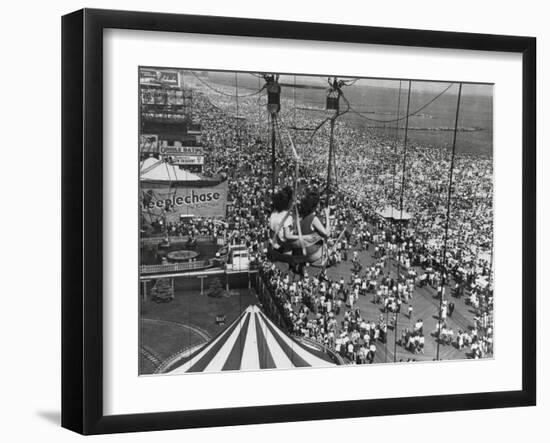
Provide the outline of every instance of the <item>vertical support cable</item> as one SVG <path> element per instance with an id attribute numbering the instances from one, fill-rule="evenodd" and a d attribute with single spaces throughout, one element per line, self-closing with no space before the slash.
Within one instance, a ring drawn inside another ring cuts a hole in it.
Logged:
<path id="1" fill-rule="evenodd" d="M 333 157 L 333 136 L 334 132 L 335 120 L 336 116 L 330 119 L 330 136 L 329 143 L 328 166 L 327 176 L 326 191 L 326 206 L 329 207 L 330 192 L 331 182 L 331 173 Z"/>
<path id="2" fill-rule="evenodd" d="M 333 136 L 333 178 L 334 188 L 337 189 L 338 185 L 338 175 L 337 162 L 337 158 L 336 154 L 337 148 L 336 143 Z"/>
<path id="3" fill-rule="evenodd" d="M 397 281 L 397 286 L 398 292 L 397 297 L 399 297 L 400 270 L 402 249 L 403 245 L 403 235 L 402 231 L 403 225 L 403 204 L 405 184 L 405 177 L 407 152 L 408 132 L 409 119 L 410 101 L 412 81 L 409 80 L 407 101 L 406 116 L 404 140 L 404 146 L 402 170 L 401 192 L 400 199 L 400 208 L 399 231 L 399 241 L 401 241 L 401 246 L 398 246 L 398 254 Z M 396 316 L 394 328 L 394 349 L 396 351 L 397 334 L 398 312 Z M 394 362 L 396 361 L 396 354 L 394 350 Z"/>
<path id="4" fill-rule="evenodd" d="M 276 179 L 276 159 L 275 152 L 276 148 L 275 125 L 275 113 L 270 113 L 271 119 L 271 156 L 272 178 L 272 195 L 274 195 Z"/>
<path id="5" fill-rule="evenodd" d="M 257 101 L 258 107 L 258 118 L 257 129 L 258 139 L 262 138 L 261 137 L 261 95 L 259 92 Z M 261 91 L 261 79 L 262 78 L 258 77 L 258 91 Z"/>
<path id="6" fill-rule="evenodd" d="M 293 199 L 292 206 L 294 206 L 296 213 L 296 220 L 299 220 L 298 208 L 297 203 L 299 175 L 300 171 L 300 158 L 297 151 L 288 128 L 282 120 L 283 119 L 279 117 L 288 137 L 290 145 L 292 152 L 292 157 L 295 163 L 294 170 L 294 186 Z M 300 223 L 297 223 L 297 226 L 299 242 L 302 246 L 302 255 L 306 256 L 306 250 L 304 245 Z M 283 147 L 282 138 L 280 131 L 279 124 L 279 120 L 276 120 L 277 125 L 277 130 L 279 137 L 280 142 Z"/>
<path id="7" fill-rule="evenodd" d="M 235 88 L 236 110 L 236 132 L 237 142 L 238 156 L 239 172 L 239 176 L 241 175 L 242 171 L 240 171 L 241 165 L 242 165 L 241 160 L 240 131 L 239 108 L 238 82 L 238 74 L 239 73 L 235 72 Z"/>
<path id="8" fill-rule="evenodd" d="M 293 98 L 294 103 L 293 112 L 293 121 L 292 123 L 295 128 L 296 126 L 296 75 L 294 75 L 294 79 Z"/>
<path id="9" fill-rule="evenodd" d="M 392 188 L 391 211 L 391 215 L 393 219 L 393 216 L 395 193 L 395 182 L 397 163 L 395 160 L 397 159 L 397 150 L 399 129 L 400 107 L 400 103 L 402 83 L 400 79 L 399 84 L 399 88 L 397 104 L 396 117 L 395 137 L 394 144 L 394 152 L 393 173 Z"/>
<path id="10" fill-rule="evenodd" d="M 404 193 L 405 179 L 406 158 L 407 152 L 408 131 L 409 117 L 410 100 L 411 90 L 411 85 L 413 81 L 409 80 L 408 96 L 407 101 L 407 106 L 406 119 L 404 141 L 404 152 L 403 156 L 402 177 L 401 189 L 400 202 L 400 208 L 401 216 L 402 218 Z"/>
<path id="11" fill-rule="evenodd" d="M 439 328 L 437 342 L 436 360 L 439 360 L 440 338 L 442 315 L 443 290 L 446 284 L 447 272 L 447 250 L 448 234 L 451 203 L 455 154 L 456 148 L 456 142 L 461 95 L 462 87 L 462 83 L 459 83 L 455 121 L 455 125 L 453 135 L 452 152 L 449 176 L 446 221 L 444 239 L 443 258 L 442 262 L 443 268 L 441 286 L 442 290 L 440 296 L 439 311 L 438 316 Z"/>
<path id="12" fill-rule="evenodd" d="M 239 111 L 239 105 L 238 82 L 238 74 L 239 73 L 235 72 L 235 86 L 236 108 L 236 118 L 237 138 L 238 160 L 239 177 L 245 174 L 242 170 L 242 159 L 241 155 L 242 153 L 240 124 Z M 239 312 L 243 312 L 242 303 L 242 296 L 239 290 Z M 241 335 L 243 334 L 238 333 L 239 341 L 239 349 L 243 350 L 241 339 L 242 341 Z M 242 327 L 241 320 L 236 320 L 239 321 L 239 329 Z M 228 292 L 229 290 L 229 277 L 228 279 Z M 244 315 L 242 318 L 244 319 Z M 241 358 L 242 360 L 242 353 Z"/>
<path id="13" fill-rule="evenodd" d="M 409 115 L 410 102 L 411 88 L 412 83 L 409 79 L 408 93 L 405 124 L 404 143 L 402 170 L 401 190 L 400 195 L 400 209 L 399 232 L 399 240 L 401 240 L 402 234 L 402 227 L 403 205 L 404 196 L 405 180 L 406 163 L 407 151 L 408 133 Z M 399 283 L 400 270 L 401 258 L 401 248 L 399 248 L 398 253 L 398 260 L 397 279 Z"/>

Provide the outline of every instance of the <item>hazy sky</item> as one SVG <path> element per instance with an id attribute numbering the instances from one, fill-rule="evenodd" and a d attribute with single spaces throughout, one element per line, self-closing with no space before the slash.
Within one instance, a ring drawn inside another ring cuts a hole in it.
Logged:
<path id="1" fill-rule="evenodd" d="M 282 75 L 279 80 L 283 83 L 292 83 L 313 85 L 317 86 L 328 87 L 327 76 L 312 76 L 297 75 L 295 81 L 295 76 L 289 75 Z M 412 81 L 412 90 L 417 91 L 433 92 L 437 93 L 449 85 L 449 82 L 439 81 Z M 463 95 L 474 95 L 491 96 L 493 91 L 493 85 L 487 84 L 482 84 L 468 83 L 463 85 Z M 375 87 L 398 88 L 400 80 L 367 78 L 361 78 L 354 84 L 358 86 L 362 85 Z M 234 82 L 234 72 L 216 72 L 211 74 L 219 79 L 226 77 L 225 81 Z M 401 81 L 401 87 L 406 90 L 408 83 L 408 78 Z M 252 78 L 252 74 L 242 73 L 238 73 L 239 77 L 250 75 Z M 452 88 L 451 93 L 456 89 Z M 345 79 L 347 77 L 340 77 Z"/>
<path id="2" fill-rule="evenodd" d="M 439 92 L 449 84 L 448 82 L 428 81 L 412 81 L 412 89 L 416 91 L 435 92 Z M 377 87 L 394 88 L 399 88 L 400 80 L 380 79 L 372 79 L 367 78 L 358 80 L 355 84 Z M 463 93 L 470 95 L 482 95 L 491 96 L 493 89 L 493 85 L 483 84 L 476 84 L 468 83 L 463 86 Z M 296 82 L 308 84 L 323 85 L 323 81 L 321 77 L 300 76 L 296 76 Z M 282 76 L 280 81 L 289 82 L 294 82 L 294 76 Z M 401 80 L 401 87 L 404 89 L 408 87 L 408 80 Z M 326 79 L 324 83 L 326 84 Z"/>

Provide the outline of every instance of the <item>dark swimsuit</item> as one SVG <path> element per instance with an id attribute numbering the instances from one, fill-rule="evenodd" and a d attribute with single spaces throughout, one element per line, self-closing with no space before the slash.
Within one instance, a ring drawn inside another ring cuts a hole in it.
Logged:
<path id="1" fill-rule="evenodd" d="M 311 213 L 305 217 L 300 220 L 300 224 L 301 232 L 302 236 L 313 234 L 317 234 L 312 242 L 308 242 L 305 246 L 307 256 L 311 256 L 317 252 L 323 245 L 323 239 L 312 226 L 313 221 L 316 215 L 315 213 Z M 302 254 L 301 248 L 295 252 Z"/>

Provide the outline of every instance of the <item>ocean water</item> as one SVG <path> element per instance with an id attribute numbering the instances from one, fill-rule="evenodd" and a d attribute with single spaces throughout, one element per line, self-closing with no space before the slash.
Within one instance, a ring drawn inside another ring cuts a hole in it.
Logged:
<path id="1" fill-rule="evenodd" d="M 355 128 L 368 128 L 386 136 L 391 140 L 397 137 L 402 141 L 405 133 L 406 119 L 395 122 L 397 117 L 404 117 L 407 113 L 408 89 L 408 81 L 402 81 L 400 91 L 398 81 L 380 81 L 378 86 L 374 80 L 359 80 L 355 84 L 344 87 L 344 93 L 353 110 L 340 117 Z M 448 87 L 450 83 L 414 81 L 411 86 L 407 137 L 409 142 L 440 149 L 452 147 L 453 135 L 457 107 L 458 85 L 454 84 L 443 94 L 427 106 L 423 107 Z M 493 100 L 492 87 L 464 83 L 461 94 L 456 145 L 457 152 L 475 153 L 492 157 L 493 150 Z M 299 112 L 303 112 L 320 121 L 326 116 L 323 110 L 325 106 L 327 82 L 320 77 L 302 76 L 289 76 L 282 80 L 282 96 L 293 103 Z M 258 89 L 259 80 L 250 74 L 239 73 L 237 77 L 239 93 L 244 94 Z M 235 87 L 235 73 L 209 72 L 205 80 L 218 85 Z M 341 100 L 340 109 L 346 109 L 346 104 Z M 292 88 L 294 84 L 305 87 Z M 421 108 L 416 115 L 409 115 Z"/>
<path id="2" fill-rule="evenodd" d="M 469 152 L 487 155 L 492 155 L 493 147 L 493 115 L 492 96 L 468 94 L 469 85 L 463 85 L 460 102 L 456 148 L 458 152 Z M 417 114 L 409 117 L 407 135 L 409 142 L 438 147 L 452 147 L 458 97 L 458 87 L 454 86 Z M 380 120 L 391 120 L 397 117 L 399 89 L 363 86 L 350 88 L 352 108 L 370 118 Z M 404 137 L 406 120 L 386 123 L 369 121 L 358 115 L 349 113 L 343 117 L 356 127 L 372 127 L 390 137 Z M 408 115 L 412 113 L 429 102 L 446 88 L 448 84 L 439 85 L 439 92 L 416 90 L 412 84 Z M 407 116 L 408 91 L 403 87 L 399 102 L 399 116 Z"/>

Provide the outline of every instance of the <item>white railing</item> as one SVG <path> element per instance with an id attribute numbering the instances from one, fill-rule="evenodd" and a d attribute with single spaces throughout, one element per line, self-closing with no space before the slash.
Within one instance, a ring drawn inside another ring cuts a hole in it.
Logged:
<path id="1" fill-rule="evenodd" d="M 342 358 L 340 354 L 336 352 L 333 348 L 317 341 L 317 340 L 307 337 L 296 335 L 298 334 L 292 334 L 295 338 L 309 344 L 309 345 L 314 347 L 321 351 L 322 351 L 328 354 L 336 361 L 338 365 L 344 365 L 345 363 L 344 359 Z"/>
<path id="2" fill-rule="evenodd" d="M 210 260 L 202 260 L 198 261 L 178 263 L 165 264 L 149 265 L 140 265 L 140 274 L 154 274 L 165 273 L 180 272 L 207 268 L 213 265 Z"/>
<path id="3" fill-rule="evenodd" d="M 156 236 L 143 237 L 139 240 L 144 244 L 156 244 L 161 243 L 166 240 L 166 236 L 162 235 L 154 235 Z M 215 237 L 218 245 L 225 244 L 225 240 L 223 238 L 217 237 L 210 235 L 198 235 L 194 237 L 197 241 L 209 241 L 213 242 Z M 168 238 L 170 242 L 176 242 L 176 243 L 189 241 L 189 235 L 179 236 L 175 236 L 169 236 Z M 220 238 L 221 240 L 224 243 L 220 243 Z"/>

